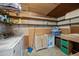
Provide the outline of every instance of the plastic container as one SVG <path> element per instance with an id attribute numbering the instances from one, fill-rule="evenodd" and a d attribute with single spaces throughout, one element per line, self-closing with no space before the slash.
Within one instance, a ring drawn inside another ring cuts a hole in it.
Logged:
<path id="1" fill-rule="evenodd" d="M 32 53 L 33 48 L 29 47 L 28 50 L 29 53 Z"/>
<path id="2" fill-rule="evenodd" d="M 57 36 L 61 35 L 60 34 L 60 30 L 59 27 L 53 27 L 52 31 L 52 35 Z"/>

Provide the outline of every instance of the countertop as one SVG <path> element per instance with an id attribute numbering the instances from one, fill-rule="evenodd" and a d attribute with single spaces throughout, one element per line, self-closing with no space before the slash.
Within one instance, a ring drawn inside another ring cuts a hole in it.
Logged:
<path id="1" fill-rule="evenodd" d="M 23 37 L 23 35 L 19 35 L 21 36 L 16 36 L 10 37 L 6 39 L 1 39 L 0 42 L 0 52 L 2 50 L 9 49 L 13 48 Z"/>
<path id="2" fill-rule="evenodd" d="M 79 43 L 79 34 L 60 34 L 62 35 L 58 36 L 57 37 L 67 40 Z"/>

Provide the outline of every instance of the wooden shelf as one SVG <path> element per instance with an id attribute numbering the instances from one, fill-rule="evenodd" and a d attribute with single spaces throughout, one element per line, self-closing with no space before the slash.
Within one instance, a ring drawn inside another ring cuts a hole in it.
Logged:
<path id="1" fill-rule="evenodd" d="M 41 26 L 52 27 L 57 25 L 49 25 L 37 24 L 12 24 L 15 25 L 22 25 L 33 26 Z"/>
<path id="2" fill-rule="evenodd" d="M 58 22 L 62 21 L 69 20 L 77 18 L 79 18 L 79 16 L 75 16 L 77 17 L 74 17 L 66 19 L 59 20 Z"/>
<path id="3" fill-rule="evenodd" d="M 8 15 L 12 18 L 18 18 L 30 20 L 32 19 L 33 20 L 40 21 L 44 21 L 55 22 L 59 22 L 55 20 L 44 19 L 31 17 L 22 17 L 12 16 Z"/>
<path id="4" fill-rule="evenodd" d="M 68 24 L 56 25 L 58 26 L 62 26 L 73 25 L 78 25 L 79 23 L 79 22 L 75 23 L 72 23 Z"/>
<path id="5" fill-rule="evenodd" d="M 72 25 L 70 24 L 64 24 L 60 25 L 56 25 L 59 26 L 63 26 Z"/>
<path id="6" fill-rule="evenodd" d="M 19 24 L 9 23 L 1 21 L 0 22 L 1 23 L 11 25 L 22 25 L 33 26 L 45 26 L 52 27 L 57 25 L 50 25 L 38 24 Z"/>
<path id="7" fill-rule="evenodd" d="M 67 19 L 63 19 L 59 21 L 58 22 L 70 20 L 70 24 L 66 24 L 56 25 L 58 26 L 62 26 L 73 25 L 79 24 L 79 22 L 75 23 L 71 23 L 71 20 L 77 18 L 79 18 L 79 16 L 70 18 Z"/>

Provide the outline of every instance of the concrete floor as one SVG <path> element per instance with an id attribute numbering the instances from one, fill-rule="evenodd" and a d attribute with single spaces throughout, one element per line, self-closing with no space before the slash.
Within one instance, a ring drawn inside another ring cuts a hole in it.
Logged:
<path id="1" fill-rule="evenodd" d="M 33 51 L 31 54 L 26 51 L 25 52 L 25 56 L 66 56 L 59 48 L 55 47 L 51 48 L 45 49 L 38 51 Z"/>

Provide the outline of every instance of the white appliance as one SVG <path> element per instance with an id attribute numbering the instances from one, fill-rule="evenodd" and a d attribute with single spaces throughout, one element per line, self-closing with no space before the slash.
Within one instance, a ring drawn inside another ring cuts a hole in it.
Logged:
<path id="1" fill-rule="evenodd" d="M 1 39 L 0 42 L 0 56 L 23 56 L 23 37 L 21 36 L 19 37 L 14 37 L 5 39 Z"/>

